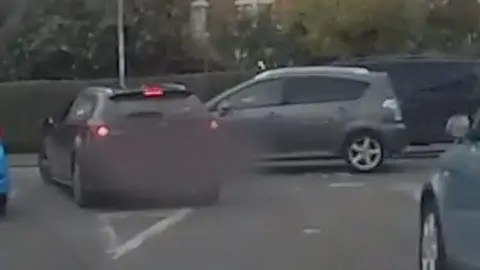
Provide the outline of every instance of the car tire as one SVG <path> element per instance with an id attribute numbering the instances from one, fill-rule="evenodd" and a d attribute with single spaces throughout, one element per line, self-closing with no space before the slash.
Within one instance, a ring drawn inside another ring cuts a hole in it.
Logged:
<path id="1" fill-rule="evenodd" d="M 48 163 L 48 159 L 44 150 L 42 149 L 39 154 L 38 157 L 38 166 L 40 175 L 44 183 L 48 184 L 52 184 L 53 182 L 51 172 Z"/>
<path id="2" fill-rule="evenodd" d="M 385 154 L 384 146 L 381 139 L 374 132 L 358 132 L 349 136 L 344 145 L 343 150 L 343 155 L 345 160 L 351 169 L 356 172 L 366 173 L 374 171 L 383 165 Z"/>
<path id="3" fill-rule="evenodd" d="M 448 265 L 445 249 L 441 225 L 441 221 L 437 205 L 433 199 L 422 203 L 421 208 L 420 226 L 418 242 L 418 264 L 420 270 L 436 269 L 439 270 L 448 270 L 452 269 Z M 434 268 L 428 268 L 427 263 L 434 264 Z"/>
<path id="4" fill-rule="evenodd" d="M 0 195 L 0 218 L 2 218 L 6 216 L 7 209 L 8 195 L 4 194 Z"/>
<path id="5" fill-rule="evenodd" d="M 81 171 L 81 169 L 77 162 L 78 161 L 74 161 L 72 181 L 72 196 L 74 201 L 79 207 L 84 208 L 91 206 L 91 201 L 90 194 L 84 189 L 82 176 Z"/>

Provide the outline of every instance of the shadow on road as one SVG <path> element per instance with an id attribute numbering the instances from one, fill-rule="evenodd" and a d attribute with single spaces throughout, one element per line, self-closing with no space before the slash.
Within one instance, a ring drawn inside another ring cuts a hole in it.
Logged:
<path id="1" fill-rule="evenodd" d="M 364 175 L 369 173 L 354 172 L 344 162 L 340 161 L 331 162 L 331 161 L 324 162 L 326 161 L 290 162 L 282 162 L 284 161 L 262 165 L 257 168 L 259 172 L 267 174 L 289 174 L 293 175 L 298 174 L 312 173 L 335 174 L 355 174 Z M 410 173 L 429 170 L 435 160 L 433 159 L 420 158 L 422 159 L 394 160 L 389 160 L 381 167 L 370 174 L 383 174 L 387 175 L 391 174 Z"/>

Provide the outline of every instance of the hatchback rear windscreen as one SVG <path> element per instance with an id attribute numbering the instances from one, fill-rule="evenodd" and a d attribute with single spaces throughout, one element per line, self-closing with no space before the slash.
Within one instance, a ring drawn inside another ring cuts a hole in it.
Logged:
<path id="1" fill-rule="evenodd" d="M 174 91 L 170 92 L 166 92 L 161 95 L 155 96 L 145 96 L 143 92 L 122 94 L 111 97 L 112 105 L 116 115 L 129 115 L 141 113 L 150 113 L 154 114 L 156 112 L 161 113 L 164 115 L 169 115 L 201 110 L 204 106 L 201 102 L 192 92 L 184 91 Z"/>

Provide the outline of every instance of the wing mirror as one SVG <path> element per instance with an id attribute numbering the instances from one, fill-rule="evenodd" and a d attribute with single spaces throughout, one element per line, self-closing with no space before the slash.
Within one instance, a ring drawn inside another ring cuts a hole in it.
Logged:
<path id="1" fill-rule="evenodd" d="M 218 106 L 217 109 L 219 116 L 223 116 L 229 113 L 231 109 L 231 105 L 230 102 L 226 101 L 222 101 Z"/>
<path id="2" fill-rule="evenodd" d="M 470 129 L 470 124 L 471 124 L 469 119 L 468 116 L 464 115 L 454 115 L 448 119 L 446 127 L 446 132 L 454 138 L 456 139 L 460 139 L 465 137 L 468 133 Z"/>

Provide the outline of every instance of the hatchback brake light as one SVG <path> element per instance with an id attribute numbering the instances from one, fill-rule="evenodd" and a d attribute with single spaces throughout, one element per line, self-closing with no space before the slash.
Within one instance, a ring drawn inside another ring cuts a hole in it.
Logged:
<path id="1" fill-rule="evenodd" d="M 101 125 L 97 126 L 92 126 L 91 129 L 94 134 L 99 137 L 105 137 L 109 135 L 110 131 L 110 129 L 105 125 Z"/>
<path id="2" fill-rule="evenodd" d="M 210 123 L 210 129 L 214 130 L 219 128 L 219 125 L 217 121 L 215 120 L 211 120 Z"/>
<path id="3" fill-rule="evenodd" d="M 148 97 L 157 96 L 161 96 L 164 94 L 164 90 L 161 87 L 157 86 L 144 86 L 143 89 L 144 96 Z"/>

